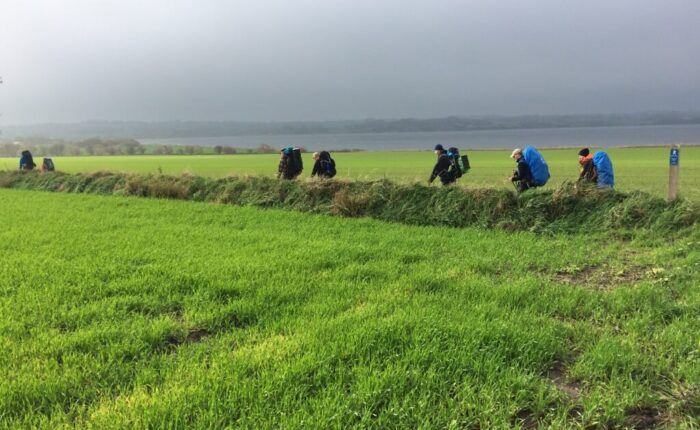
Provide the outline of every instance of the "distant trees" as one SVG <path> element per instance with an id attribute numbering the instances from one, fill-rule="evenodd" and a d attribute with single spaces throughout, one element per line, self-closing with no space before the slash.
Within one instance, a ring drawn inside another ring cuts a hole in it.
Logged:
<path id="1" fill-rule="evenodd" d="M 219 155 L 224 154 L 235 154 L 239 152 L 238 148 L 227 146 L 218 145 L 214 147 L 214 153 Z"/>
<path id="2" fill-rule="evenodd" d="M 238 149 L 234 147 L 226 146 L 224 146 L 222 152 L 224 154 L 234 154 L 238 153 Z"/>
<path id="3" fill-rule="evenodd" d="M 266 144 L 262 144 L 260 145 L 259 145 L 256 151 L 256 152 L 261 153 L 275 153 L 279 152 L 279 149 L 271 146 L 272 145 Z"/>
<path id="4" fill-rule="evenodd" d="M 278 153 L 280 149 L 267 144 L 261 144 L 255 149 L 244 149 L 221 145 L 210 147 L 194 145 L 168 145 L 154 144 L 144 145 L 133 139 L 111 139 L 91 138 L 78 141 L 73 141 L 33 137 L 12 142 L 0 141 L 0 157 L 18 157 L 23 150 L 30 150 L 34 156 L 40 157 L 45 156 L 78 156 L 141 155 L 145 154 L 156 155 L 192 155 L 215 154 L 221 155 L 236 154 L 267 153 Z M 306 148 L 302 147 L 302 152 L 308 152 Z"/>
<path id="5" fill-rule="evenodd" d="M 0 147 L 0 156 L 7 157 L 14 157 L 19 155 L 20 151 L 19 145 L 17 145 L 13 143 L 3 143 Z"/>
<path id="6" fill-rule="evenodd" d="M 159 145 L 154 148 L 153 153 L 155 155 L 171 155 L 173 152 L 172 147 L 167 145 Z"/>
<path id="7" fill-rule="evenodd" d="M 8 142 L 0 144 L 0 156 L 5 157 L 13 157 L 18 156 L 21 151 L 26 149 L 31 151 L 35 156 L 57 156 L 98 155 L 136 155 L 145 153 L 145 147 L 135 140 L 131 139 L 120 139 L 106 140 L 95 138 L 87 139 L 75 142 L 69 141 L 38 138 L 28 138 L 20 141 L 12 142 Z"/>

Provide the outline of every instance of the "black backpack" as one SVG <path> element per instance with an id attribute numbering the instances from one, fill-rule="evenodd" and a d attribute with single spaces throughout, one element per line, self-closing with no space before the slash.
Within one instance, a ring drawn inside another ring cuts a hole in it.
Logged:
<path id="1" fill-rule="evenodd" d="M 42 171 L 55 171 L 55 167 L 53 162 L 51 158 L 44 158 L 43 161 L 42 167 Z"/>
<path id="2" fill-rule="evenodd" d="M 294 148 L 293 151 L 293 157 L 296 168 L 295 176 L 298 176 L 303 170 L 303 162 L 300 148 Z"/>
<path id="3" fill-rule="evenodd" d="M 460 156 L 458 148 L 452 147 L 447 150 L 447 155 L 450 161 L 450 168 L 448 172 L 455 178 L 459 178 L 470 169 L 468 158 L 466 155 Z"/>
<path id="4" fill-rule="evenodd" d="M 301 156 L 301 149 L 292 147 L 286 147 L 283 152 L 287 160 L 286 174 L 290 177 L 293 178 L 297 176 L 302 172 L 303 168 L 303 162 Z"/>
<path id="5" fill-rule="evenodd" d="M 319 155 L 320 163 L 324 173 L 324 176 L 331 178 L 335 176 L 337 172 L 336 171 L 335 163 L 328 151 L 321 151 Z"/>
<path id="6" fill-rule="evenodd" d="M 36 166 L 37 165 L 33 162 L 33 158 L 31 152 L 27 150 L 23 151 L 22 150 L 20 161 L 20 169 L 25 170 L 33 170 Z"/>

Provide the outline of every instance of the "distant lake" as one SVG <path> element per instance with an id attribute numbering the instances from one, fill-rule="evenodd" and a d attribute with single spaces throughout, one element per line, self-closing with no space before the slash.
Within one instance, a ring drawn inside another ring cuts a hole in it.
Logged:
<path id="1" fill-rule="evenodd" d="M 692 144 L 700 144 L 700 125 L 673 125 L 671 126 L 638 126 L 501 130 L 426 132 L 334 134 L 238 136 L 222 137 L 202 137 L 147 139 L 138 139 L 143 144 L 158 144 L 212 146 L 231 146 L 241 148 L 255 148 L 263 144 L 278 148 L 289 146 L 303 146 L 310 150 L 327 150 L 350 149 L 375 150 L 430 149 L 438 142 L 446 147 L 453 146 L 465 149 L 496 149 L 522 147 L 529 145 L 539 147 L 608 147 L 664 145 L 673 143 Z"/>

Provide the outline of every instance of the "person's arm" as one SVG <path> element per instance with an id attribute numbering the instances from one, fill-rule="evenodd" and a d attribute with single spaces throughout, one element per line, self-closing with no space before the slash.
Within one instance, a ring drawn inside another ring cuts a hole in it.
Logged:
<path id="1" fill-rule="evenodd" d="M 581 172 L 579 177 L 579 181 L 583 180 L 588 177 L 591 173 L 592 167 L 593 167 L 593 163 L 592 159 L 589 159 L 583 164 Z"/>
<path id="2" fill-rule="evenodd" d="M 437 176 L 439 171 L 439 161 L 434 167 L 430 176 L 429 180 L 429 184 L 431 184 Z"/>
<path id="3" fill-rule="evenodd" d="M 320 165 L 320 160 L 316 160 L 313 167 L 311 175 L 312 178 L 321 172 Z"/>
<path id="4" fill-rule="evenodd" d="M 429 180 L 429 183 L 432 183 L 436 177 L 437 177 L 443 172 L 448 170 L 450 165 L 449 159 L 445 156 L 440 156 L 436 164 L 435 165 Z"/>
<path id="5" fill-rule="evenodd" d="M 516 166 L 516 170 L 514 170 L 512 175 L 511 180 L 513 182 L 521 181 L 523 178 L 521 175 L 521 164 L 524 164 L 522 163 L 518 162 Z"/>
<path id="6" fill-rule="evenodd" d="M 277 178 L 281 178 L 284 173 L 286 169 L 286 160 L 283 158 L 281 158 L 278 167 Z"/>
<path id="7" fill-rule="evenodd" d="M 524 162 L 520 162 L 519 164 L 518 162 L 518 176 L 520 181 L 523 181 L 530 182 L 532 179 L 531 173 L 528 165 Z"/>

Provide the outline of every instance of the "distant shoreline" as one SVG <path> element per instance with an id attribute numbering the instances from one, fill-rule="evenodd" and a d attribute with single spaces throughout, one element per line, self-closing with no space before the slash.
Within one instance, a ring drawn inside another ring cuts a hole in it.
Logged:
<path id="1" fill-rule="evenodd" d="M 700 145 L 700 125 L 688 125 L 670 126 L 659 126 L 571 127 L 507 130 L 421 132 L 346 133 L 271 135 L 263 136 L 187 137 L 151 139 L 134 139 L 92 138 L 80 140 L 29 138 L 0 143 L 0 156 L 16 157 L 21 150 L 31 150 L 32 154 L 45 156 L 84 155 L 137 155 L 141 154 L 162 155 L 219 155 L 239 153 L 279 153 L 280 149 L 289 146 L 298 147 L 309 152 L 324 150 L 334 152 L 430 151 L 437 143 L 446 148 L 455 147 L 465 151 L 482 150 L 502 150 L 532 146 L 542 149 L 597 148 L 641 148 L 666 147 L 672 144 L 680 144 L 687 147 Z"/>
<path id="2" fill-rule="evenodd" d="M 502 128 L 447 129 L 443 130 L 432 130 L 412 131 L 408 130 L 400 131 L 365 131 L 335 132 L 331 131 L 325 132 L 301 133 L 269 133 L 247 134 L 217 135 L 167 136 L 169 137 L 134 137 L 136 141 L 149 140 L 203 139 L 230 138 L 249 138 L 283 136 L 293 136 L 298 137 L 307 136 L 311 137 L 316 136 L 345 136 L 419 134 L 450 133 L 491 132 L 543 131 L 554 130 L 594 130 L 617 129 L 677 127 L 686 126 L 700 126 L 700 122 L 695 123 L 659 124 L 625 125 L 578 126 L 534 127 Z"/>
<path id="3" fill-rule="evenodd" d="M 662 146 L 674 143 L 700 145 L 700 124 L 687 125 L 578 127 L 534 128 L 498 130 L 440 131 L 361 133 L 333 133 L 311 134 L 266 135 L 211 137 L 142 138 L 137 140 L 144 145 L 167 145 L 224 146 L 239 148 L 256 148 L 263 145 L 274 148 L 289 146 L 303 147 L 312 150 L 349 150 L 353 149 L 366 151 L 431 149 L 436 143 L 463 148 L 495 150 L 529 145 L 544 148 L 603 147 L 639 147 Z"/>
<path id="4" fill-rule="evenodd" d="M 169 154 L 138 154 L 126 155 L 122 154 L 110 155 L 66 155 L 48 156 L 57 159 L 63 158 L 118 157 L 134 158 L 147 157 L 165 157 L 169 158 L 190 157 L 216 157 L 239 156 L 249 156 L 264 155 L 278 157 L 277 153 L 241 152 L 242 153 L 220 154 L 205 153 L 201 154 L 181 154 L 177 153 Z M 594 150 L 601 149 L 611 150 L 626 149 L 670 149 L 670 144 L 665 145 L 647 145 L 625 146 L 608 147 L 600 146 L 590 146 L 589 148 Z M 339 151 L 336 153 L 345 153 L 349 154 L 358 153 L 377 153 L 381 152 L 385 153 L 402 152 L 432 152 L 432 149 L 412 149 L 391 149 L 369 150 L 347 151 Z M 485 152 L 512 151 L 513 147 L 495 148 L 469 148 L 463 147 L 459 149 L 465 153 L 470 152 Z M 537 148 L 543 151 L 552 151 L 573 150 L 580 149 L 580 146 L 563 146 L 559 147 L 549 147 Z M 687 144 L 681 144 L 681 150 L 685 147 L 691 147 L 695 148 L 700 147 L 700 143 L 691 143 Z M 17 157 L 0 156 L 0 159 L 16 159 Z M 302 153 L 309 154 L 314 152 L 313 150 L 308 150 Z"/>
<path id="5" fill-rule="evenodd" d="M 94 120 L 71 123 L 44 123 L 8 125 L 3 126 L 4 136 L 9 139 L 32 136 L 42 136 L 48 138 L 78 139 L 96 137 L 109 138 L 162 139 L 179 138 L 266 137 L 285 135 L 310 136 L 362 134 L 419 133 L 512 131 L 574 129 L 596 129 L 616 127 L 664 127 L 700 125 L 700 112 L 688 111 L 660 111 L 656 112 L 622 113 L 616 114 L 523 115 L 505 116 L 492 115 L 478 116 L 450 116 L 427 118 L 405 118 L 381 119 L 373 118 L 346 120 L 274 121 L 200 121 L 196 120 L 140 121 L 126 120 L 122 121 Z"/>

